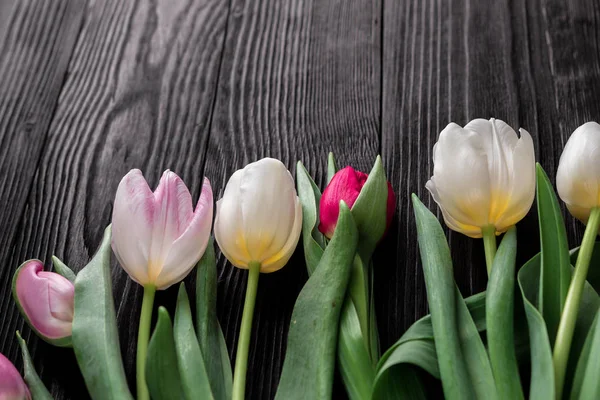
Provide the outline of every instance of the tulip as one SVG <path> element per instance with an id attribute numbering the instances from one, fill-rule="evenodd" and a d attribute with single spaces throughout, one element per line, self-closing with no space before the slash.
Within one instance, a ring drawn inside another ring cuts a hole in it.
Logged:
<path id="1" fill-rule="evenodd" d="M 115 198 L 112 220 L 112 248 L 120 264 L 132 279 L 144 287 L 144 294 L 138 335 L 137 374 L 138 398 L 148 399 L 149 395 L 145 379 L 145 364 L 153 302 L 155 291 L 165 289 L 183 279 L 197 263 L 205 251 L 209 239 L 213 210 L 213 197 L 210 182 L 205 178 L 203 183 L 202 193 L 194 210 L 191 195 L 183 181 L 174 173 L 168 170 L 163 173 L 157 188 L 153 194 L 140 170 L 133 169 L 120 182 Z"/>
<path id="2" fill-rule="evenodd" d="M 222 252 L 233 265 L 239 268 L 248 269 L 252 263 L 260 263 L 260 272 L 267 273 L 277 271 L 285 265 L 295 250 L 300 235 L 302 224 L 302 208 L 296 192 L 293 178 L 281 161 L 270 158 L 265 158 L 248 165 L 244 168 L 235 172 L 228 181 L 223 197 L 218 201 L 214 228 L 216 240 Z"/>
<path id="3" fill-rule="evenodd" d="M 585 223 L 587 222 L 592 209 L 600 206 L 600 124 L 593 122 L 587 122 L 575 130 L 567 142 L 561 155 L 556 177 L 557 189 L 559 196 L 566 204 L 568 209 L 573 216 Z"/>
<path id="4" fill-rule="evenodd" d="M 17 370 L 9 360 L 4 355 L 0 354 L 0 400 L 31 400 L 31 396 L 28 388 Z"/>
<path id="5" fill-rule="evenodd" d="M 553 356 L 557 399 L 561 397 L 566 370 L 577 317 L 595 243 L 600 224 L 600 125 L 595 122 L 588 122 L 576 129 L 569 138 L 560 158 L 556 179 L 558 193 L 573 216 L 587 224 L 585 232 L 582 240 L 573 275 L 565 301 L 556 337 Z"/>
<path id="6" fill-rule="evenodd" d="M 232 396 L 233 400 L 240 400 L 244 398 L 249 343 L 259 274 L 277 271 L 285 265 L 294 251 L 300 235 L 302 224 L 302 208 L 296 192 L 293 178 L 281 161 L 269 157 L 247 165 L 233 174 L 227 183 L 223 197 L 218 202 L 214 229 L 216 240 L 223 254 L 236 267 L 249 270 L 245 302 L 240 331 L 235 365 Z"/>
<path id="7" fill-rule="evenodd" d="M 73 283 L 57 273 L 44 271 L 43 263 L 38 260 L 29 260 L 22 264 L 15 273 L 13 280 L 13 295 L 26 320 L 33 330 L 43 339 L 52 344 L 60 346 L 69 346 L 71 342 L 72 323 L 74 312 L 74 296 L 75 292 Z"/>
<path id="8" fill-rule="evenodd" d="M 349 166 L 335 173 L 335 174 L 321 196 L 319 209 L 320 221 L 318 228 L 327 238 L 331 239 L 335 230 L 339 213 L 339 204 L 342 199 L 351 209 L 354 204 L 367 180 L 368 174 L 356 170 Z M 386 209 L 386 231 L 391 223 L 395 210 L 395 195 L 391 184 L 387 181 L 388 189 L 388 193 Z"/>
<path id="9" fill-rule="evenodd" d="M 446 224 L 451 229 L 474 238 L 484 238 L 486 253 L 486 262 L 489 273 L 496 250 L 495 236 L 506 231 L 524 217 L 531 207 L 535 194 L 535 158 L 532 138 L 526 130 L 520 129 L 520 139 L 514 130 L 503 121 L 492 118 L 488 121 L 483 119 L 476 119 L 470 122 L 463 128 L 452 122 L 441 132 L 433 151 L 434 172 L 426 187 L 441 210 Z"/>

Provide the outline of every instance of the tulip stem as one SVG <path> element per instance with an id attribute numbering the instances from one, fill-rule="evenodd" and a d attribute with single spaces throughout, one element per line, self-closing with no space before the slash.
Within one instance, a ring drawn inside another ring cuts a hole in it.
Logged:
<path id="1" fill-rule="evenodd" d="M 156 289 L 155 285 L 146 285 L 144 288 L 144 292 L 139 326 L 137 347 L 136 370 L 137 392 L 137 400 L 149 400 L 150 398 L 145 375 L 146 358 L 150 332 L 151 320 L 154 300 Z"/>
<path id="2" fill-rule="evenodd" d="M 482 228 L 482 232 L 486 262 L 488 278 L 491 274 L 492 267 L 497 248 L 495 226 L 493 225 L 489 225 L 486 227 Z"/>
<path id="3" fill-rule="evenodd" d="M 257 262 L 250 262 L 248 266 L 249 270 L 245 300 L 237 349 L 234 374 L 232 396 L 232 400 L 243 400 L 245 395 L 247 363 L 253 316 L 261 265 Z"/>
<path id="4" fill-rule="evenodd" d="M 600 208 L 597 207 L 592 209 L 587 224 L 577 259 L 574 272 L 565 302 L 558 329 L 555 343 L 553 356 L 555 375 L 556 399 L 562 398 L 562 393 L 569 354 L 583 290 L 586 280 L 590 262 L 594 247 L 595 242 L 600 226 Z"/>

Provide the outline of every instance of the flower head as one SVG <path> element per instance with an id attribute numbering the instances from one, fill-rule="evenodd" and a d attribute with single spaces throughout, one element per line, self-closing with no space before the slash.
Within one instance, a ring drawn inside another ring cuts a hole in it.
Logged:
<path id="1" fill-rule="evenodd" d="M 261 272 L 266 273 L 276 271 L 285 265 L 294 251 L 300 235 L 302 224 L 302 208 L 296 192 L 292 176 L 281 161 L 270 158 L 263 158 L 235 172 L 228 181 L 223 197 L 218 201 L 214 228 L 215 238 L 221 250 L 235 267 L 247 269 L 250 262 L 257 262 L 261 264 Z"/>
<path id="2" fill-rule="evenodd" d="M 174 173 L 168 170 L 164 172 L 156 189 L 153 193 L 139 170 L 133 169 L 121 180 L 116 194 L 112 219 L 112 248 L 121 265 L 133 280 L 144 286 L 153 285 L 160 289 L 165 289 L 181 280 L 188 274 L 204 253 L 209 239 L 213 210 L 213 197 L 210 182 L 205 178 L 199 200 L 194 210 L 190 193 L 182 180 Z"/>
<path id="3" fill-rule="evenodd" d="M 318 228 L 326 237 L 331 238 L 336 228 L 339 212 L 339 204 L 342 199 L 351 209 L 354 204 L 367 180 L 369 175 L 348 166 L 339 171 L 334 175 L 322 194 L 320 201 L 319 212 L 320 222 Z M 390 224 L 395 210 L 395 194 L 389 182 L 388 183 L 388 194 L 386 206 L 386 222 L 388 228 Z"/>
<path id="4" fill-rule="evenodd" d="M 17 269 L 13 281 L 13 294 L 25 317 L 30 326 L 45 340 L 60 343 L 60 339 L 70 338 L 71 334 L 74 311 L 74 286 L 72 282 L 57 273 L 44 271 L 43 263 L 38 260 L 28 260 Z"/>
<path id="5" fill-rule="evenodd" d="M 558 195 L 566 204 L 571 214 L 583 222 L 587 222 L 592 208 L 600 207 L 600 124 L 593 122 L 587 122 L 576 129 L 567 142 L 560 158 L 556 179 Z"/>
<path id="6" fill-rule="evenodd" d="M 5 356 L 0 353 L 0 400 L 31 400 L 31 396 L 28 388 L 17 370 L 9 360 Z"/>
<path id="7" fill-rule="evenodd" d="M 433 151 L 434 173 L 426 185 L 442 212 L 447 225 L 452 229 L 474 238 L 482 237 L 482 229 L 493 225 L 497 234 L 504 232 L 523 218 L 531 207 L 535 194 L 535 158 L 532 138 L 526 130 L 520 129 L 520 139 L 512 128 L 502 121 L 493 118 L 489 120 L 477 119 L 470 122 L 463 128 L 452 122 L 441 132 Z"/>

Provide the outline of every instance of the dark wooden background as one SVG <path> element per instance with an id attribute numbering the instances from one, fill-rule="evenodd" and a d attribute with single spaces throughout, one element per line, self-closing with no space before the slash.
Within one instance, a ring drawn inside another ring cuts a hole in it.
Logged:
<path id="1" fill-rule="evenodd" d="M 218 198 L 231 172 L 263 156 L 279 157 L 291 170 L 300 159 L 323 185 L 327 152 L 334 151 L 341 166 L 349 164 L 367 172 L 379 153 L 398 198 L 396 221 L 376 257 L 376 306 L 383 349 L 394 343 L 411 323 L 427 312 L 426 294 L 419 260 L 409 193 L 416 192 L 432 209 L 438 210 L 423 186 L 432 171 L 431 148 L 438 134 L 450 120 L 462 124 L 475 117 L 496 117 L 528 130 L 534 138 L 537 159 L 554 179 L 558 158 L 569 134 L 584 121 L 600 119 L 600 3 L 596 0 L 255 0 L 0 0 L 0 351 L 21 366 L 14 330 L 23 330 L 42 378 L 58 400 L 87 398 L 71 350 L 53 348 L 30 334 L 12 300 L 10 289 L 12 273 L 24 259 L 57 256 L 79 271 L 93 254 L 110 219 L 114 194 L 121 177 L 131 168 L 141 168 L 152 187 L 167 167 L 181 175 L 197 199 L 202 175 L 208 176 Z M 261 276 L 250 354 L 247 390 L 249 399 L 273 398 L 281 370 L 290 315 L 295 298 L 307 278 L 300 246 L 290 264 L 280 272 Z M 122 350 L 130 384 L 134 387 L 134 353 L 142 291 L 114 262 L 113 279 Z M 235 350 L 247 275 L 219 258 L 219 315 L 230 350 Z M 465 295 L 484 290 L 486 279 L 482 242 L 449 232 L 457 280 Z M 537 217 L 533 210 L 519 226 L 519 259 L 524 261 L 538 250 Z M 574 246 L 582 232 L 580 224 L 567 216 L 569 239 Z M 175 289 L 160 293 L 156 301 L 173 309 Z M 343 397 L 343 388 L 336 386 L 335 398 Z"/>

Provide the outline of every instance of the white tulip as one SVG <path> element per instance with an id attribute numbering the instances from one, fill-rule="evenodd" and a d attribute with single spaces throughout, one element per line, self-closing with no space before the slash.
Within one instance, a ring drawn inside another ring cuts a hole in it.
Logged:
<path id="1" fill-rule="evenodd" d="M 489 120 L 477 119 L 470 122 L 463 128 L 452 122 L 440 133 L 439 138 L 433 149 L 434 174 L 426 185 L 443 214 L 445 222 L 449 228 L 474 238 L 482 238 L 482 230 L 493 226 L 496 234 L 504 232 L 523 218 L 531 207 L 535 194 L 535 158 L 532 138 L 526 130 L 520 129 L 520 139 L 514 130 L 504 122 L 493 118 Z"/>
<path id="2" fill-rule="evenodd" d="M 235 172 L 228 181 L 223 197 L 218 201 L 214 229 L 215 238 L 221 250 L 231 263 L 239 268 L 248 269 L 251 262 L 260 263 L 260 271 L 264 273 L 273 272 L 283 267 L 288 261 L 295 249 L 300 235 L 302 224 L 302 208 L 296 192 L 293 178 L 282 162 L 271 158 L 265 158 L 247 165 L 244 169 Z"/>
<path id="3" fill-rule="evenodd" d="M 566 204 L 572 215 L 585 223 L 588 219 L 592 208 L 600 207 L 600 125 L 595 122 L 587 122 L 576 129 L 567 141 L 559 162 L 556 179 L 558 193 L 560 197 Z"/>

